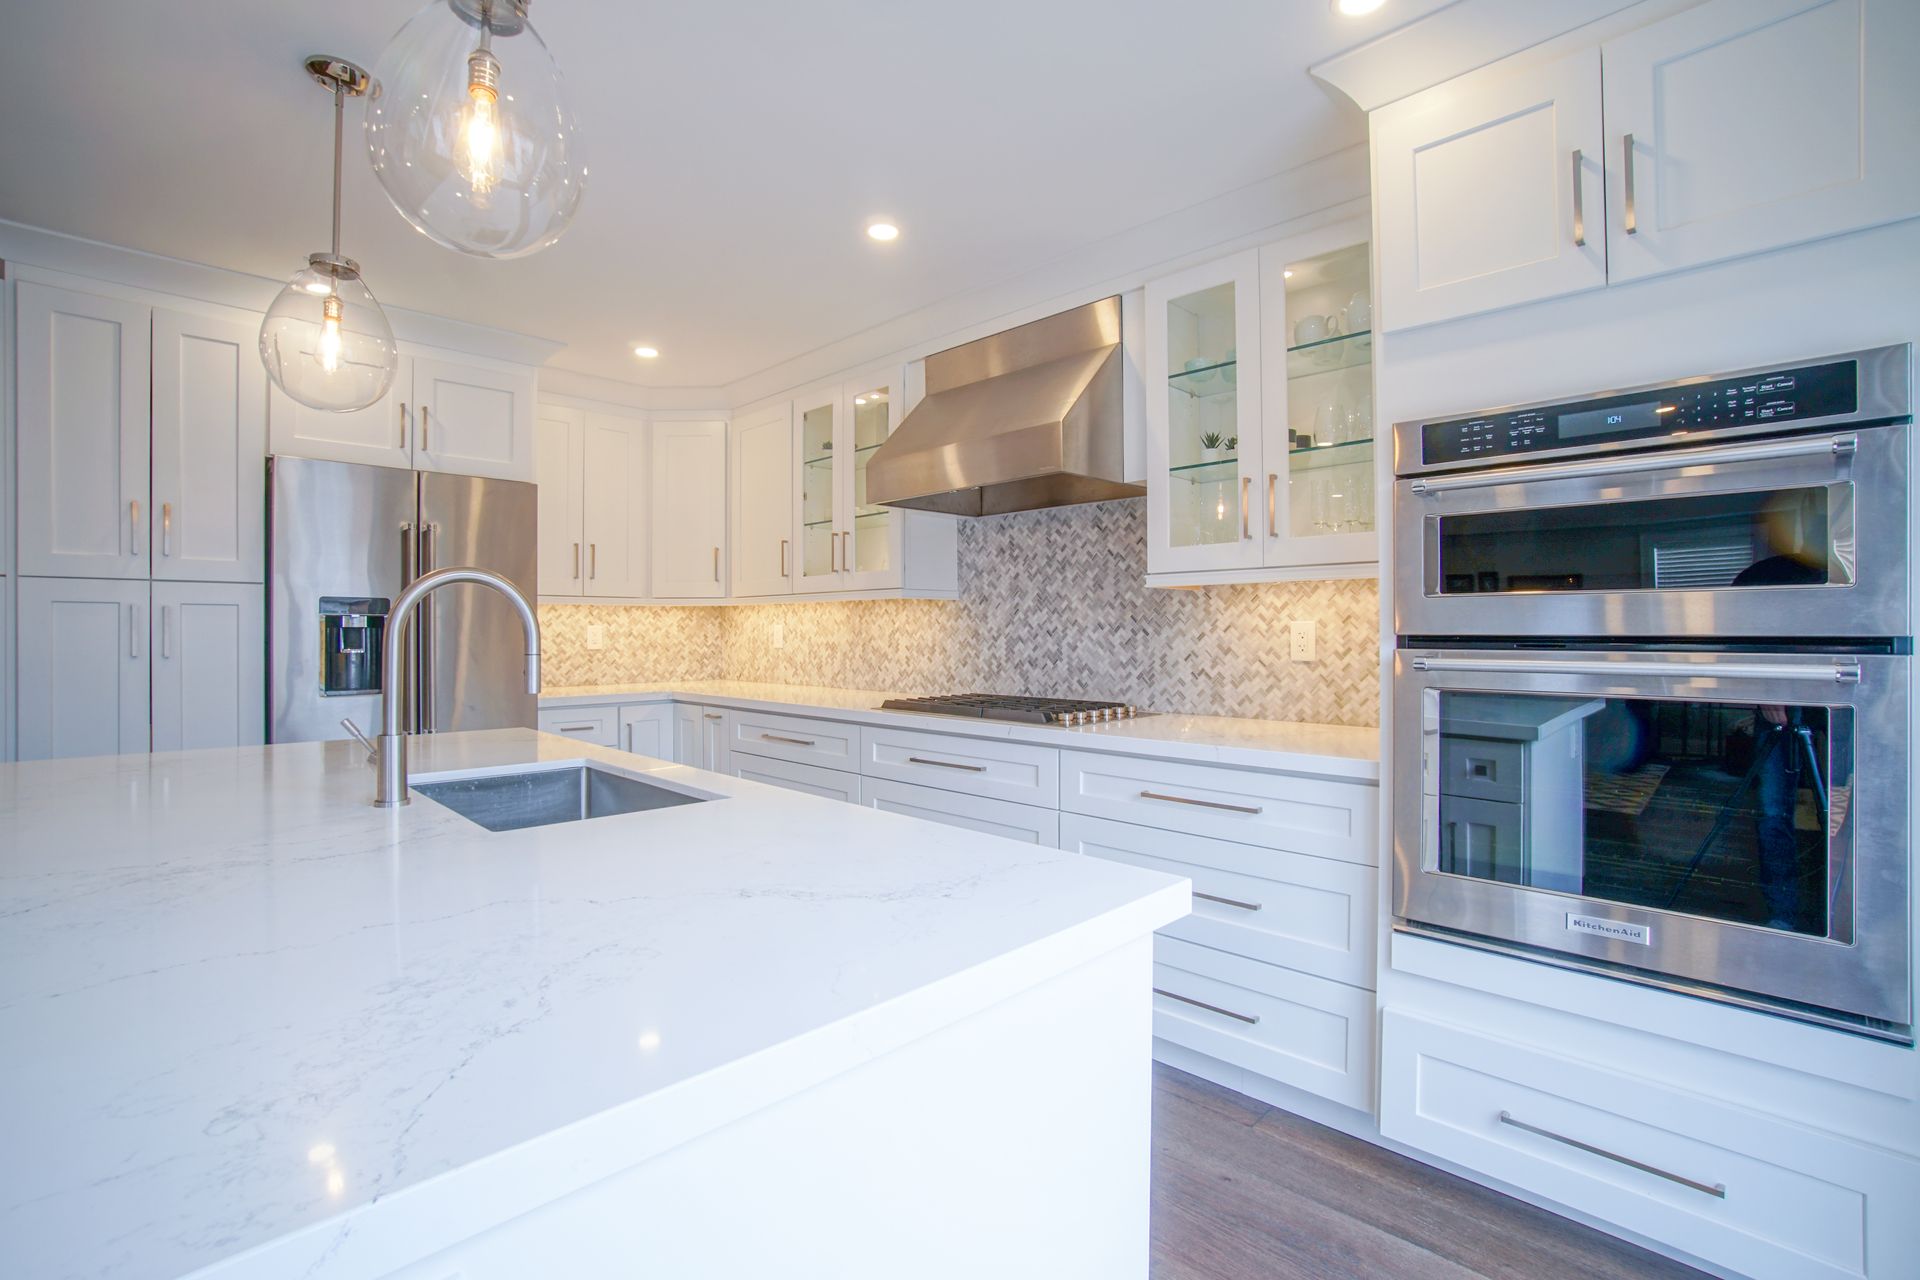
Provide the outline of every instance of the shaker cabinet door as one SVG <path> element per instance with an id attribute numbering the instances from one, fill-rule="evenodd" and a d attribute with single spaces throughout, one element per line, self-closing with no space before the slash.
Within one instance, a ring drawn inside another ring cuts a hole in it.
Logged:
<path id="1" fill-rule="evenodd" d="M 584 511 L 584 414 L 577 409 L 541 405 L 536 420 L 536 480 L 538 487 L 538 593 L 543 597 L 578 597 L 584 593 L 585 576 Z"/>
<path id="2" fill-rule="evenodd" d="M 1377 110 L 1371 119 L 1381 330 L 1406 328 L 1602 287 L 1607 283 L 1600 50 L 1590 49 L 1546 65 L 1520 70 L 1496 67 L 1458 78 Z"/>
<path id="3" fill-rule="evenodd" d="M 267 377 L 258 355 L 257 331 L 247 325 L 160 309 L 152 317 L 152 566 L 154 578 L 208 582 L 263 582 Z"/>
<path id="4" fill-rule="evenodd" d="M 653 424 L 651 457 L 652 595 L 660 599 L 724 597 L 725 593 L 726 495 L 726 423 L 714 421 L 666 421 Z"/>
<path id="5" fill-rule="evenodd" d="M 588 411 L 584 418 L 584 470 L 585 592 L 590 597 L 639 597 L 647 594 L 649 520 L 646 506 L 648 434 L 644 421 Z"/>
<path id="6" fill-rule="evenodd" d="M 338 413 L 314 409 L 294 401 L 276 386 L 270 388 L 268 405 L 270 448 L 277 455 L 406 469 L 413 467 L 412 438 L 415 413 L 412 401 L 412 360 L 402 355 L 388 393 L 365 409 Z"/>
<path id="7" fill-rule="evenodd" d="M 264 658 L 265 644 L 264 587 L 250 584 L 154 583 L 152 603 L 152 746 L 155 751 L 259 745 L 264 739 Z"/>
<path id="8" fill-rule="evenodd" d="M 1913 153 L 1920 134 L 1920 79 L 1911 66 L 1920 44 L 1920 6 L 1908 0 L 1713 0 L 1604 45 L 1609 225 L 1609 277 L 1629 280 L 1860 229 L 1920 214 L 1920 168 Z"/>
<path id="9" fill-rule="evenodd" d="M 18 585 L 17 662 L 24 677 L 18 684 L 18 757 L 24 760 L 137 753 L 149 751 L 150 585 L 147 581 L 49 578 L 23 578 Z"/>
<path id="10" fill-rule="evenodd" d="M 18 568 L 23 574 L 143 579 L 150 577 L 150 309 L 144 305 L 22 281 L 16 289 L 17 349 Z"/>
<path id="11" fill-rule="evenodd" d="M 535 379 L 531 371 L 453 362 L 421 356 L 413 359 L 412 384 L 415 406 L 413 465 L 420 470 L 511 480 L 534 479 Z"/>
<path id="12" fill-rule="evenodd" d="M 739 597 L 785 595 L 793 590 L 794 552 L 793 490 L 794 478 L 792 404 L 784 401 L 764 411 L 736 419 L 732 425 L 730 447 L 732 594 Z"/>

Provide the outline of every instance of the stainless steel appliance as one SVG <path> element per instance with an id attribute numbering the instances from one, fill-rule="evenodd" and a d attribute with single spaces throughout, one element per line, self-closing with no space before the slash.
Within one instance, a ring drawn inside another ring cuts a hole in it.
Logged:
<path id="1" fill-rule="evenodd" d="M 1117 702 L 1001 695 L 969 694 L 886 700 L 881 709 L 1058 725 L 1081 725 L 1135 717 L 1141 714 L 1135 706 Z"/>
<path id="2" fill-rule="evenodd" d="M 1400 633 L 1394 667 L 1394 927 L 1681 990 L 1910 1044 L 1914 1026 L 1909 914 L 1913 815 L 1909 349 L 1898 347 L 1573 401 L 1396 427 L 1395 576 Z"/>
<path id="3" fill-rule="evenodd" d="M 531 591 L 536 575 L 536 488 L 533 484 L 276 456 L 268 460 L 269 615 L 267 668 L 269 741 L 280 742 L 344 739 L 343 717 L 370 731 L 379 724 L 382 660 L 391 605 L 414 580 L 438 566 L 469 566 L 493 572 Z M 435 593 L 422 604 L 408 630 L 401 701 L 401 723 L 407 733 L 534 726 L 537 698 L 525 690 L 525 645 L 519 616 L 511 604 L 496 593 L 469 586 Z"/>

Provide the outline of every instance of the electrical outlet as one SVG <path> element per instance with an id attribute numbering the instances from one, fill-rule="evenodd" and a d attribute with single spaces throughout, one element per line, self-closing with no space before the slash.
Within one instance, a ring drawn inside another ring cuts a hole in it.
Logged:
<path id="1" fill-rule="evenodd" d="M 1315 621 L 1309 620 L 1293 620 L 1289 625 L 1290 659 L 1296 662 L 1314 662 L 1316 657 L 1316 632 Z"/>
<path id="2" fill-rule="evenodd" d="M 604 624 L 590 624 L 586 629 L 586 646 L 588 650 L 599 650 L 604 649 L 606 642 L 606 633 Z"/>
<path id="3" fill-rule="evenodd" d="M 784 649 L 784 623 L 774 622 L 771 628 L 771 647 L 776 650 Z"/>

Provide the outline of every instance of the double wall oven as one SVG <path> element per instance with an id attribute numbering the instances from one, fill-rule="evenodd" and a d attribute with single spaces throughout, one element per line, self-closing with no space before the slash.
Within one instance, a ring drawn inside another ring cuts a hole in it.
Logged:
<path id="1" fill-rule="evenodd" d="M 1914 1023 L 1909 923 L 1912 827 L 1911 348 L 1905 345 L 1396 427 L 1393 550 L 1397 647 L 1394 672 L 1395 927 L 1744 1004 L 1908 1043 Z"/>

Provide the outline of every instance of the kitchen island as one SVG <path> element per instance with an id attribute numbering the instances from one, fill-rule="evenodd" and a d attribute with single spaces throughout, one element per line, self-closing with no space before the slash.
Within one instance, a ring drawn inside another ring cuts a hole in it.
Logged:
<path id="1" fill-rule="evenodd" d="M 707 800 L 675 807 L 496 834 L 429 800 L 377 811 L 362 749 L 342 742 L 0 766 L 0 1142 L 0 1273 L 25 1276 L 218 1277 L 798 1276 L 1146 1275 L 1150 1081 L 1150 933 L 1187 911 L 1186 882 L 1141 869 L 998 840 L 535 733 L 509 730 L 415 739 L 412 781 L 584 760 Z"/>

